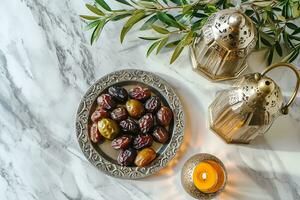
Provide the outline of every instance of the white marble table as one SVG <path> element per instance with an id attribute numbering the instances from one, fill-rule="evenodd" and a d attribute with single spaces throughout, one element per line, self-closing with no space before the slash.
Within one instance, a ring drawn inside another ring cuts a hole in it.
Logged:
<path id="1" fill-rule="evenodd" d="M 145 52 L 148 44 L 135 38 L 137 33 L 129 34 L 122 46 L 118 43 L 121 23 L 110 24 L 106 27 L 99 42 L 93 48 L 89 44 L 89 33 L 82 31 L 84 24 L 77 15 L 87 13 L 82 0 L 2 0 L 0 6 L 0 143 L 0 200 L 32 200 L 36 199 L 49 200 L 59 199 L 110 200 L 151 200 L 164 199 L 182 200 L 191 199 L 182 188 L 180 182 L 180 171 L 184 163 L 191 155 L 201 152 L 212 153 L 224 161 L 229 173 L 229 181 L 225 192 L 216 199 L 261 200 L 280 199 L 285 200 L 300 199 L 300 109 L 300 97 L 294 104 L 289 115 L 279 118 L 265 136 L 259 138 L 251 145 L 228 145 L 209 130 L 206 124 L 207 108 L 218 90 L 229 87 L 229 84 L 213 84 L 193 72 L 188 57 L 188 52 L 184 51 L 183 56 L 172 66 L 168 65 L 170 51 L 146 59 Z M 127 68 L 133 68 L 147 70 L 158 74 L 169 82 L 176 90 L 182 100 L 186 115 L 185 141 L 177 159 L 173 161 L 173 165 L 154 176 L 137 181 L 121 180 L 104 175 L 91 165 L 82 154 L 76 139 L 74 128 L 76 110 L 81 97 L 87 88 L 100 77 L 112 71 Z M 292 76 L 286 73 L 277 72 L 273 75 L 285 89 L 283 95 L 288 96 L 293 86 Z M 252 70 L 261 70 L 265 64 L 261 61 L 264 54 L 252 54 L 249 60 Z M 300 68 L 300 60 L 295 62 Z"/>

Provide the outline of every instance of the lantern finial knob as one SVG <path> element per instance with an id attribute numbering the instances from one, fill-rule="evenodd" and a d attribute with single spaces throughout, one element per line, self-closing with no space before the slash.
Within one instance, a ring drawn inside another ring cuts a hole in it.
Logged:
<path id="1" fill-rule="evenodd" d="M 265 78 L 261 79 L 258 83 L 258 88 L 262 93 L 267 94 L 271 93 L 273 91 L 275 87 L 274 83 L 271 79 L 267 78 Z"/>
<path id="2" fill-rule="evenodd" d="M 235 13 L 232 14 L 232 16 L 231 14 L 228 20 L 228 22 L 231 27 L 235 29 L 236 28 L 238 28 L 245 25 L 245 19 L 243 15 L 238 12 Z"/>

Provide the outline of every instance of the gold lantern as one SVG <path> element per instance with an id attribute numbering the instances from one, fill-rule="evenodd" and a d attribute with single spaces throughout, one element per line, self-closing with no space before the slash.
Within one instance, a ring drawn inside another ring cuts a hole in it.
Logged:
<path id="1" fill-rule="evenodd" d="M 285 63 L 279 63 L 270 66 L 261 73 L 254 73 L 245 75 L 237 80 L 231 89 L 220 92 L 210 106 L 209 111 L 210 128 L 229 143 L 249 143 L 257 136 L 267 131 L 275 119 L 282 114 L 288 114 L 288 108 L 296 97 L 299 86 L 299 74 L 296 68 L 292 65 Z M 266 73 L 277 67 L 287 67 L 296 73 L 297 79 L 297 84 L 291 98 L 285 106 L 284 104 L 284 99 L 280 90 L 276 83 L 270 78 L 266 76 Z"/>
<path id="2" fill-rule="evenodd" d="M 191 58 L 194 70 L 201 73 L 211 80 L 216 81 L 231 79 L 236 78 L 247 66 L 246 60 L 247 56 L 255 46 L 257 40 L 256 33 L 256 29 L 250 18 L 237 9 L 224 9 L 210 16 L 207 22 L 203 27 L 201 31 L 200 36 L 196 39 L 191 48 Z"/>

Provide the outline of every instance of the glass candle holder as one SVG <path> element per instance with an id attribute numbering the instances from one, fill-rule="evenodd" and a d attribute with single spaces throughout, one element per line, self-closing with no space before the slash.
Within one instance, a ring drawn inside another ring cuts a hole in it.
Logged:
<path id="1" fill-rule="evenodd" d="M 183 167 L 181 175 L 181 181 L 183 186 L 187 193 L 188 193 L 192 196 L 197 199 L 202 199 L 204 200 L 213 198 L 217 195 L 224 190 L 227 180 L 227 173 L 224 165 L 219 159 L 212 155 L 208 154 L 197 154 L 193 156 L 188 160 L 187 160 Z"/>

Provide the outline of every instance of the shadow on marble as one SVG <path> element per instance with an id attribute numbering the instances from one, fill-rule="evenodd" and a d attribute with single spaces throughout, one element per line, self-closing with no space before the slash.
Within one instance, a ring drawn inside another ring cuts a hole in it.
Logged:
<path id="1" fill-rule="evenodd" d="M 281 197 L 288 196 L 297 196 L 297 192 L 293 191 L 293 187 L 297 187 L 293 181 L 294 180 L 300 179 L 300 177 L 293 176 L 293 179 L 291 179 L 290 175 L 286 173 L 282 172 L 276 172 L 259 170 L 255 170 L 248 167 L 238 165 L 231 168 L 227 166 L 228 176 L 228 182 L 226 186 L 225 191 L 220 195 L 220 199 L 244 199 L 259 200 L 284 199 Z M 281 183 L 290 185 L 290 191 L 284 194 L 280 194 L 279 191 L 280 184 L 283 184 Z"/>

